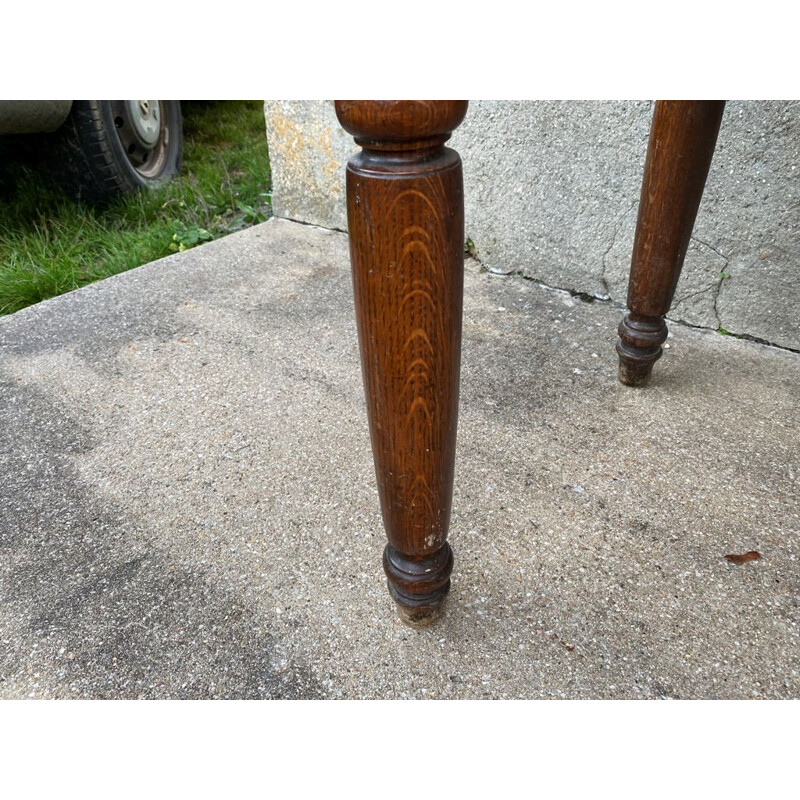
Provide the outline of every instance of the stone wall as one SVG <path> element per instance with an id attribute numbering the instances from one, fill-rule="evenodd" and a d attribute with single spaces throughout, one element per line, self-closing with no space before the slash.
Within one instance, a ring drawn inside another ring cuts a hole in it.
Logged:
<path id="1" fill-rule="evenodd" d="M 450 143 L 463 157 L 465 176 L 466 234 L 484 265 L 501 271 L 518 271 L 547 285 L 607 297 L 624 306 L 630 256 L 653 102 L 474 101 Z M 726 109 L 715 156 L 670 318 L 693 325 L 756 337 L 778 345 L 800 350 L 800 325 L 796 311 L 800 304 L 800 191 L 800 101 L 730 101 Z M 266 101 L 265 109 L 273 179 L 273 206 L 275 215 L 331 228 L 346 230 L 343 166 L 356 146 L 337 124 L 332 101 Z"/>

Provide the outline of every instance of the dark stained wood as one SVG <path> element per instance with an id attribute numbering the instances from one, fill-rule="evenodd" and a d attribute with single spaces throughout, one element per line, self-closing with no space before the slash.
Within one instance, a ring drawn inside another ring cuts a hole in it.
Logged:
<path id="1" fill-rule="evenodd" d="M 467 101 L 336 101 L 338 121 L 363 148 L 347 165 L 347 198 L 351 261 L 361 358 L 374 460 L 383 518 L 388 540 L 383 561 L 388 583 L 403 620 L 412 625 L 425 625 L 437 617 L 449 589 L 453 557 L 447 538 L 452 497 L 459 388 L 463 283 L 464 235 L 462 166 L 458 153 L 442 145 L 466 115 Z"/>
<path id="2" fill-rule="evenodd" d="M 661 346 L 667 336 L 667 327 L 663 318 L 670 308 L 681 271 L 712 158 L 724 108 L 724 101 L 657 101 L 650 134 L 634 243 L 627 301 L 629 312 L 620 324 L 617 350 L 620 359 L 619 378 L 622 383 L 634 386 L 646 383 L 655 362 L 662 354 Z"/>

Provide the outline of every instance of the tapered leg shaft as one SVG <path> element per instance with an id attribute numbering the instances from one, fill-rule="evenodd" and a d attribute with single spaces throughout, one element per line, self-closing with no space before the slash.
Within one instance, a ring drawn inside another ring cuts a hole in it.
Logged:
<path id="1" fill-rule="evenodd" d="M 446 541 L 451 507 L 458 407 L 463 285 L 463 191 L 461 163 L 457 153 L 443 145 L 466 114 L 466 101 L 336 101 L 338 120 L 363 148 L 347 165 L 347 195 L 351 261 L 362 367 L 379 495 L 388 540 L 383 561 L 390 591 L 405 622 L 425 625 L 437 617 L 449 588 L 454 555 Z"/>
<path id="2" fill-rule="evenodd" d="M 619 326 L 619 378 L 622 383 L 634 386 L 646 383 L 655 362 L 662 354 L 661 346 L 668 334 L 664 318 L 670 307 L 683 264 L 714 150 L 724 108 L 724 101 L 657 101 L 652 123 L 634 243 L 627 301 L 629 312 Z"/>

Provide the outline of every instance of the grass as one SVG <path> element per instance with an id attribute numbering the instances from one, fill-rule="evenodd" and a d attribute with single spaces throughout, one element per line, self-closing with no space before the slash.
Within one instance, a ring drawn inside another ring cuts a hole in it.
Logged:
<path id="1" fill-rule="evenodd" d="M 195 101 L 183 103 L 185 150 L 181 177 L 162 188 L 121 198 L 103 210 L 72 202 L 51 180 L 42 151 L 47 145 L 47 137 L 20 137 L 0 139 L 0 314 L 8 314 L 32 304 L 255 224 L 270 215 L 270 175 L 262 101 Z"/>

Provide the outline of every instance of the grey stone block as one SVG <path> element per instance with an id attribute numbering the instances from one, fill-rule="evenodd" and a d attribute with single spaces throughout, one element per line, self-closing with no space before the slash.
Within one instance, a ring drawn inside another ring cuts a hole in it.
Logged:
<path id="1" fill-rule="evenodd" d="M 358 150 L 352 139 L 339 125 L 335 115 L 332 101 L 265 101 L 265 114 L 273 184 L 273 212 L 277 216 L 339 230 L 347 230 L 344 178 L 344 166 L 350 155 Z"/>
<path id="2" fill-rule="evenodd" d="M 463 156 L 465 175 L 466 232 L 483 264 L 504 271 L 517 270 L 550 286 L 608 297 L 623 305 L 653 102 L 474 101 L 462 126 L 454 133 L 451 144 Z M 800 161 L 800 102 L 732 101 L 727 106 L 710 175 L 670 317 L 688 324 L 758 337 L 785 347 L 800 349 L 800 328 L 794 310 L 800 303 L 797 166 Z M 273 169 L 275 214 L 335 229 L 345 229 L 344 165 L 355 146 L 337 124 L 332 102 L 267 102 L 267 125 Z"/>

